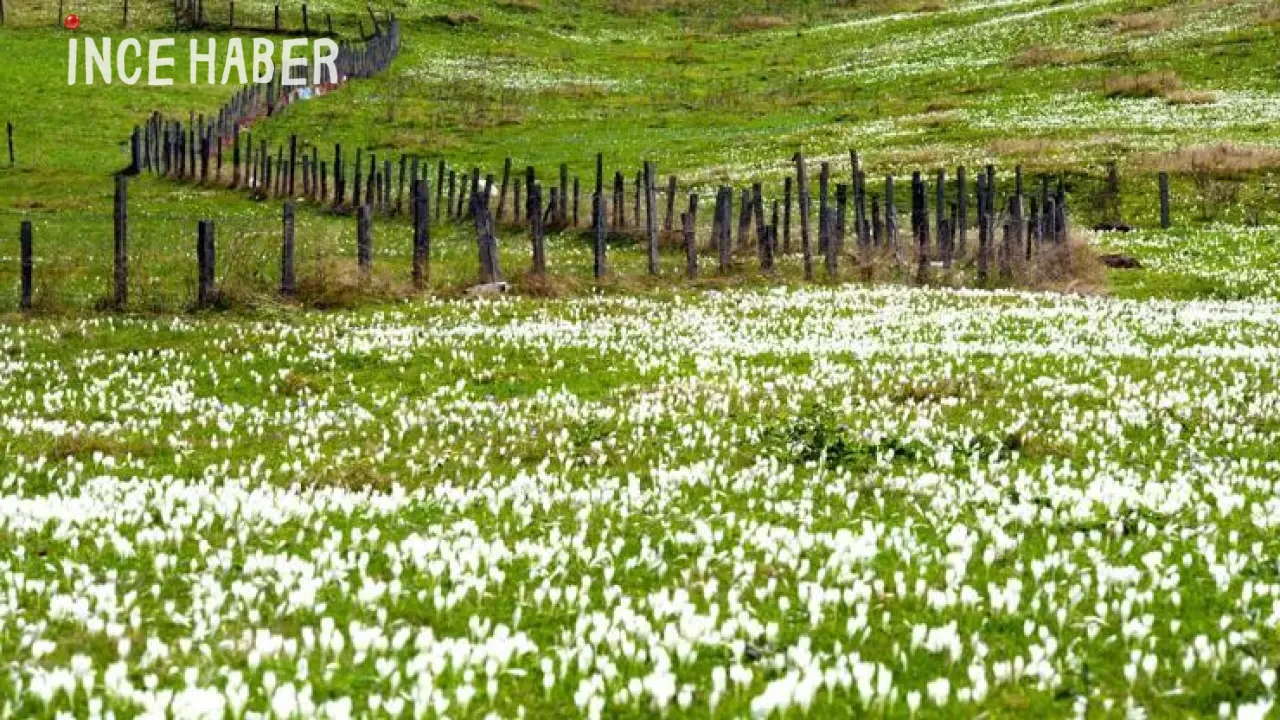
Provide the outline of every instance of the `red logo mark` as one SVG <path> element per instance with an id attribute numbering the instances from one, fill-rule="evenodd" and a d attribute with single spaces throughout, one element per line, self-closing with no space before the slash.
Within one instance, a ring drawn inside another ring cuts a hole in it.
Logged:
<path id="1" fill-rule="evenodd" d="M 77 30 L 80 26 L 80 20 L 76 14 L 69 14 L 64 21 L 64 26 L 69 30 Z"/>

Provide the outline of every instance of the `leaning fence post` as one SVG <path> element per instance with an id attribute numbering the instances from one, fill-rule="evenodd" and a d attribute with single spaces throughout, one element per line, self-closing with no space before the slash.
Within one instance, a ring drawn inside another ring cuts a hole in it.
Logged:
<path id="1" fill-rule="evenodd" d="M 114 293 L 113 302 L 116 310 L 124 310 L 127 300 L 127 178 L 123 175 L 115 176 L 114 217 Z"/>
<path id="2" fill-rule="evenodd" d="M 358 269 L 362 280 L 367 281 L 371 276 L 372 248 L 371 227 L 372 211 L 368 202 L 359 206 L 357 217 L 357 257 Z"/>
<path id="3" fill-rule="evenodd" d="M 474 220 L 476 230 L 480 269 L 481 283 L 486 284 L 497 282 L 501 279 L 501 274 L 496 241 L 493 235 L 492 217 L 486 201 L 478 191 L 471 194 L 470 212 Z"/>
<path id="4" fill-rule="evenodd" d="M 283 207 L 283 230 L 281 264 L 281 283 L 280 290 L 282 297 L 292 297 L 296 292 L 295 271 L 295 207 L 293 201 L 286 201 Z"/>
<path id="5" fill-rule="evenodd" d="M 32 272 L 33 268 L 32 251 L 32 223 L 28 220 L 23 220 L 20 227 L 20 262 L 21 284 L 20 309 L 27 311 L 32 309 Z"/>
<path id="6" fill-rule="evenodd" d="M 1169 177 L 1168 173 L 1161 171 L 1159 175 L 1160 215 L 1161 229 L 1167 229 L 1171 227 L 1170 216 L 1170 204 Z"/>

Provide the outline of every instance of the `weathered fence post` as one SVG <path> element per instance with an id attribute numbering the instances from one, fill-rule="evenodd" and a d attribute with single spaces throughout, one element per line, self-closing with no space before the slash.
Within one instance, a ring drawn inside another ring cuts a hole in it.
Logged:
<path id="1" fill-rule="evenodd" d="M 696 220 L 699 196 L 695 193 L 690 195 L 688 212 L 682 214 L 682 230 L 686 255 L 686 273 L 689 279 L 696 279 L 698 272 L 698 255 L 696 241 Z"/>
<path id="2" fill-rule="evenodd" d="M 838 243 L 834 237 L 836 220 L 836 210 L 828 207 L 822 214 L 820 232 L 822 237 L 826 238 L 825 253 L 825 267 L 827 279 L 834 282 L 839 278 L 838 259 Z"/>
<path id="3" fill-rule="evenodd" d="M 810 214 L 810 199 L 809 195 L 807 170 L 803 154 L 798 152 L 794 157 L 794 161 L 797 167 L 797 178 L 799 198 L 799 204 L 804 277 L 805 281 L 812 281 L 814 277 L 813 266 L 813 252 L 811 242 L 809 218 Z"/>
<path id="4" fill-rule="evenodd" d="M 531 274 L 537 276 L 546 275 L 546 264 L 544 240 L 545 227 L 544 222 L 542 191 L 541 186 L 535 183 L 529 190 L 528 195 L 529 206 L 528 219 L 530 232 L 532 251 Z M 553 206 L 548 208 L 548 212 L 554 216 L 558 209 Z M 551 195 L 557 195 L 554 187 Z"/>
<path id="5" fill-rule="evenodd" d="M 978 216 L 978 235 L 977 282 L 981 285 L 988 281 L 990 263 L 991 229 L 989 218 L 987 174 L 979 172 L 976 177 L 977 206 Z"/>
<path id="6" fill-rule="evenodd" d="M 425 288 L 430 279 L 430 226 L 429 189 L 425 179 L 415 180 L 412 203 L 413 239 L 413 285 L 418 290 Z"/>
<path id="7" fill-rule="evenodd" d="M 115 178 L 115 190 L 113 210 L 114 232 L 114 288 L 113 305 L 116 310 L 123 310 L 127 302 L 128 271 L 127 266 L 127 177 L 118 174 Z"/>
<path id="8" fill-rule="evenodd" d="M 649 161 L 645 161 L 643 167 L 643 175 L 646 221 L 648 273 L 652 275 L 658 275 L 658 232 L 656 210 L 656 197 L 655 178 L 653 164 Z"/>
<path id="9" fill-rule="evenodd" d="M 504 220 L 512 163 L 512 159 L 508 156 L 504 160 L 498 203 L 495 220 L 496 224 L 501 224 Z"/>
<path id="10" fill-rule="evenodd" d="M 7 122 L 7 137 L 9 161 L 10 167 L 14 166 L 15 162 L 14 129 L 12 122 Z M 1 3 L 4 0 L 0 0 Z"/>
<path id="11" fill-rule="evenodd" d="M 733 189 L 729 187 L 721 187 L 717 201 L 718 231 L 716 240 L 718 249 L 719 271 L 722 275 L 730 272 L 732 263 L 731 252 L 731 227 L 733 196 Z"/>
<path id="12" fill-rule="evenodd" d="M 669 235 L 673 230 L 673 223 L 675 203 L 678 186 L 678 182 L 676 176 L 672 175 L 669 179 L 667 191 L 667 204 L 663 227 L 663 231 Z"/>
<path id="13" fill-rule="evenodd" d="M 493 234 L 492 220 L 488 205 L 478 192 L 474 192 L 471 196 L 470 209 L 476 228 L 480 270 L 480 283 L 485 284 L 501 281 L 501 274 L 496 241 Z"/>
<path id="14" fill-rule="evenodd" d="M 287 298 L 293 296 L 296 291 L 295 261 L 295 207 L 293 201 L 289 200 L 283 204 L 283 230 L 281 260 L 281 280 L 280 291 L 281 295 Z"/>
<path id="15" fill-rule="evenodd" d="M 32 248 L 33 238 L 32 223 L 28 220 L 23 220 L 20 226 L 20 272 L 21 276 L 20 297 L 20 309 L 26 311 L 32 310 L 32 292 L 33 252 Z"/>
<path id="16" fill-rule="evenodd" d="M 783 254 L 791 254 L 791 227 L 792 205 L 792 186 L 793 180 L 791 176 L 787 176 L 784 181 L 783 206 L 783 231 L 782 250 Z"/>
<path id="17" fill-rule="evenodd" d="M 968 202 L 966 184 L 967 170 L 965 166 L 959 166 L 956 171 L 957 215 L 957 221 L 956 226 L 953 230 L 957 233 L 958 237 L 956 253 L 962 260 L 965 255 L 967 246 Z"/>
<path id="18" fill-rule="evenodd" d="M 372 262 L 372 239 L 371 234 L 372 208 L 365 202 L 359 206 L 357 214 L 357 260 L 359 273 L 362 281 L 367 281 L 371 278 Z"/>
<path id="19" fill-rule="evenodd" d="M 559 228 L 567 227 L 568 223 L 568 205 L 569 177 L 567 164 L 562 163 L 559 168 L 560 176 L 560 183 L 555 225 Z"/>
<path id="20" fill-rule="evenodd" d="M 596 181 L 595 196 L 593 202 L 593 220 L 595 231 L 595 242 L 593 248 L 593 269 L 594 277 L 598 280 L 602 278 L 606 271 L 606 245 L 605 214 L 603 187 L 603 153 L 598 153 L 596 159 Z"/>
<path id="21" fill-rule="evenodd" d="M 1169 218 L 1169 173 L 1162 172 L 1160 175 L 1160 228 L 1168 230 L 1170 225 Z"/>
<path id="22" fill-rule="evenodd" d="M 212 302 L 214 295 L 214 282 L 216 262 L 216 246 L 214 238 L 214 226 L 211 220 L 202 220 L 198 222 L 197 243 L 197 309 L 202 309 L 206 307 Z"/>

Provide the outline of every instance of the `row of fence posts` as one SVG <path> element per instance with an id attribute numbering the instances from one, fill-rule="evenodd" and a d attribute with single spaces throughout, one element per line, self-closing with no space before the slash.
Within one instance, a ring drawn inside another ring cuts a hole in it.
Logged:
<path id="1" fill-rule="evenodd" d="M 821 254 L 827 278 L 838 279 L 851 201 L 858 263 L 869 275 L 871 250 L 888 247 L 900 265 L 903 247 L 899 240 L 893 175 L 885 176 L 883 196 L 868 192 L 858 153 L 850 152 L 853 184 L 835 183 L 833 198 L 830 162 L 822 162 L 818 182 L 818 223 L 816 248 L 811 235 L 812 203 L 807 162 L 802 153 L 794 155 L 795 176 L 784 178 L 782 202 L 772 200 L 770 222 L 766 223 L 764 194 L 760 182 L 742 190 L 735 241 L 732 227 L 736 191 L 727 185 L 717 190 L 709 240 L 721 273 L 731 273 L 735 255 L 751 249 L 751 227 L 760 270 L 772 274 L 777 256 L 791 253 L 792 204 L 800 209 L 800 246 L 805 280 L 814 280 L 815 250 Z M 510 158 L 505 161 L 496 217 L 491 209 L 495 178 L 490 174 L 481 185 L 477 168 L 471 172 L 465 212 L 462 191 L 455 202 L 456 174 L 450 170 L 447 206 L 450 219 L 471 218 L 476 232 L 480 282 L 489 283 L 502 279 L 495 225 L 501 222 L 510 196 L 514 224 L 520 226 L 522 210 L 531 241 L 531 274 L 547 273 L 546 236 L 549 227 L 567 228 L 579 225 L 578 179 L 573 177 L 573 203 L 567 203 L 569 177 L 566 164 L 560 167 L 559 187 L 552 187 L 547 202 L 532 166 L 513 181 Z M 988 165 L 976 178 L 978 248 L 975 259 L 977 283 L 988 283 L 994 259 L 1001 280 L 1010 281 L 1020 251 L 1028 262 L 1039 243 L 1062 245 L 1067 239 L 1066 194 L 1062 180 L 1052 189 L 1048 177 L 1040 177 L 1039 195 L 1031 194 L 1028 214 L 1021 166 L 1015 167 L 1013 194 L 998 205 L 996 167 Z M 927 283 L 932 265 L 930 253 L 936 247 L 942 268 L 950 270 L 955 258 L 967 255 L 969 198 L 967 168 L 960 166 L 951 180 L 943 169 L 936 172 L 933 222 L 930 218 L 927 182 L 918 170 L 911 177 L 911 231 L 917 256 L 916 281 Z M 596 193 L 592 195 L 593 273 L 599 279 L 607 273 L 606 240 L 610 232 L 627 228 L 622 172 L 615 173 L 612 203 L 605 193 L 603 154 L 596 154 Z M 423 289 L 430 283 L 431 183 L 416 157 L 409 166 L 414 288 Z M 658 274 L 658 184 L 654 163 L 646 161 L 638 174 L 633 224 L 643 228 L 649 274 Z M 128 304 L 128 175 L 115 176 L 113 307 L 123 310 Z M 209 307 L 217 297 L 214 222 L 202 219 L 197 225 L 197 307 Z M 296 207 L 292 199 L 284 204 L 280 293 L 288 298 L 296 294 L 295 246 Z M 698 223 L 699 194 L 690 193 L 687 210 L 679 214 L 679 236 L 685 249 L 686 275 L 695 279 L 699 273 Z M 374 205 L 367 201 L 357 206 L 357 262 L 362 279 L 372 274 Z M 22 309 L 31 309 L 32 225 L 26 220 L 21 227 Z M 678 179 L 672 175 L 668 184 L 664 230 L 672 229 Z M 1160 172 L 1161 224 L 1168 227 L 1168 174 Z M 441 182 L 445 167 L 443 160 L 437 168 L 435 219 L 441 219 Z M 954 182 L 955 201 L 948 203 L 948 182 Z M 522 208 L 520 187 L 527 188 Z"/>
<path id="2" fill-rule="evenodd" d="M 995 168 L 989 165 L 977 179 L 979 249 L 976 262 L 979 282 L 987 281 L 998 218 L 1003 218 L 1003 238 L 998 248 L 1000 276 L 1011 280 L 1016 249 L 1025 245 L 1028 260 L 1032 255 L 1032 239 L 1061 245 L 1066 239 L 1065 191 L 1061 183 L 1051 197 L 1048 178 L 1042 178 L 1040 208 L 1033 197 L 1029 219 L 1022 212 L 1022 180 L 1020 167 L 1016 172 L 1016 188 L 1005 212 L 997 209 Z M 731 272 L 735 253 L 750 249 L 749 229 L 754 221 L 757 258 L 762 271 L 771 275 L 778 252 L 779 201 L 772 201 L 771 223 L 765 224 L 763 185 L 756 183 L 741 196 L 736 249 L 731 228 L 735 190 L 730 187 L 718 188 L 710 238 L 722 273 Z M 883 223 L 879 195 L 870 195 L 870 214 L 866 213 L 865 175 L 854 152 L 853 206 L 859 265 L 869 270 L 869 254 L 874 247 L 890 247 L 900 263 L 901 255 L 893 197 L 894 177 L 887 176 Z M 849 195 L 847 185 L 836 184 L 834 207 L 830 202 L 830 164 L 823 162 L 819 179 L 819 222 L 817 250 L 822 253 L 828 279 L 837 279 L 843 250 Z M 546 236 L 548 222 L 569 226 L 568 207 L 555 187 L 544 207 L 543 188 L 528 167 L 524 213 L 531 242 L 530 272 L 537 277 L 547 273 Z M 430 183 L 414 164 L 411 186 L 412 281 L 415 288 L 424 289 L 430 281 L 431 203 Z M 468 212 L 475 226 L 480 282 L 489 284 L 502 279 L 492 202 L 492 175 L 483 187 L 471 191 Z M 112 307 L 123 311 L 128 301 L 128 175 L 115 176 Z M 950 204 L 950 214 L 937 210 L 938 246 L 944 268 L 950 268 L 957 248 L 963 256 L 967 229 L 966 171 L 962 166 L 956 173 L 958 203 Z M 646 162 L 640 176 L 643 202 L 636 205 L 635 226 L 643 225 L 649 274 L 658 274 L 658 221 L 656 172 L 652 162 Z M 204 218 L 197 224 L 197 309 L 212 306 L 217 301 L 215 224 Z M 912 175 L 911 227 L 918 250 L 917 281 L 927 282 L 930 264 L 930 224 L 926 182 L 918 171 Z M 605 221 L 610 202 L 599 193 L 593 196 L 593 272 L 598 279 L 608 272 L 605 241 L 611 228 L 626 227 L 626 214 L 615 207 L 610 223 Z M 280 294 L 290 298 L 296 294 L 296 206 L 292 200 L 283 204 Z M 810 229 L 811 203 L 806 160 L 800 153 L 795 156 L 805 280 L 814 279 L 814 249 Z M 356 258 L 360 278 L 367 282 L 373 274 L 373 207 L 365 202 L 357 207 Z M 697 215 L 700 195 L 691 192 L 680 222 L 688 278 L 698 277 Z M 28 220 L 21 227 L 22 309 L 31 309 L 32 227 Z M 784 237 L 790 234 L 792 182 L 785 181 Z M 940 200 L 946 198 L 946 173 L 939 170 L 936 189 Z M 603 189 L 603 156 L 596 155 L 596 188 Z M 667 227 L 674 212 L 674 195 L 669 193 Z M 498 215 L 505 211 L 505 195 L 498 200 Z M 567 186 L 566 172 L 561 171 L 560 186 Z M 789 241 L 784 241 L 783 253 L 790 252 Z M 518 224 L 518 193 L 514 203 Z"/>
<path id="3" fill-rule="evenodd" d="M 207 29 L 213 26 L 209 20 L 210 12 L 206 7 L 205 0 L 173 0 L 173 17 L 175 27 L 182 29 Z M 228 0 L 226 12 L 227 20 L 225 28 L 230 31 L 241 30 L 271 31 L 277 33 L 294 32 L 285 25 L 280 3 L 275 3 L 271 27 L 246 27 L 242 24 L 237 25 L 236 4 L 234 0 Z M 318 30 L 312 27 L 308 3 L 303 3 L 300 7 L 300 29 L 302 34 L 309 35 Z M 332 15 L 326 11 L 325 16 L 325 33 L 333 35 Z M 124 0 L 124 19 L 126 26 L 128 19 L 128 0 Z M 374 22 L 376 35 L 379 24 L 376 17 L 370 7 L 369 12 Z M 363 34 L 363 24 L 361 20 L 361 34 Z"/>
<path id="4" fill-rule="evenodd" d="M 291 195 L 296 189 L 297 137 L 290 142 L 289 171 L 285 176 L 283 148 L 278 149 L 274 165 L 264 140 L 255 155 L 252 139 L 240 128 L 258 117 L 274 115 L 279 107 L 289 104 L 289 91 L 297 86 L 285 85 L 281 76 L 269 83 L 249 85 L 240 89 L 218 111 L 216 117 L 190 112 L 187 122 L 165 118 L 155 111 L 143 125 L 134 127 L 129 141 L 130 163 L 125 172 L 132 175 L 147 172 L 172 178 L 194 180 L 207 184 L 212 178 L 223 178 L 224 150 L 229 144 L 232 157 L 232 187 L 249 186 L 255 194 L 264 195 L 270 192 L 272 171 L 276 173 L 275 195 L 283 195 L 286 189 Z M 393 16 L 385 29 L 380 26 L 378 34 L 361 44 L 341 42 L 335 64 L 336 78 L 325 67 L 317 84 L 309 66 L 299 67 L 308 86 L 329 86 L 338 84 L 345 78 L 366 78 L 386 68 L 398 54 L 400 46 L 399 22 Z M 304 171 L 304 183 L 319 182 L 320 167 Z M 242 164 L 246 171 L 241 178 Z"/>

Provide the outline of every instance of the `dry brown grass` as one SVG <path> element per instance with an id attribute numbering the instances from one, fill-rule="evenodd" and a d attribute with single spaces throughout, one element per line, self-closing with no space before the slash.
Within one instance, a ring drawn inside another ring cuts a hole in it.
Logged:
<path id="1" fill-rule="evenodd" d="M 1002 156 L 1015 156 L 1040 157 L 1065 153 L 1070 150 L 1070 146 L 1060 140 L 1045 138 L 1004 138 L 993 141 L 988 144 L 988 148 L 992 153 Z"/>
<path id="2" fill-rule="evenodd" d="M 1203 105 L 1212 104 L 1217 101 L 1216 93 L 1208 91 L 1178 90 L 1167 93 L 1163 96 L 1167 103 L 1171 105 Z"/>
<path id="3" fill-rule="evenodd" d="M 1172 13 L 1162 12 L 1138 12 L 1126 14 L 1110 15 L 1100 20 L 1099 25 L 1103 27 L 1110 28 L 1122 33 L 1152 34 L 1170 29 L 1175 23 L 1175 18 Z"/>
<path id="4" fill-rule="evenodd" d="M 370 277 L 363 279 L 356 263 L 350 259 L 328 258 L 320 261 L 299 275 L 294 300 L 303 306 L 318 309 L 350 309 L 372 299 L 389 301 L 405 298 L 412 294 L 412 288 L 396 275 L 375 268 Z"/>
<path id="5" fill-rule="evenodd" d="M 581 294 L 583 284 L 581 280 L 572 276 L 554 274 L 538 275 L 522 273 L 511 279 L 510 284 L 513 291 L 518 294 L 530 297 L 557 299 Z"/>
<path id="6" fill-rule="evenodd" d="M 1038 45 L 1024 49 L 1010 61 L 1011 65 L 1018 68 L 1049 67 L 1069 66 L 1086 62 L 1096 59 L 1097 54 L 1055 46 Z"/>
<path id="7" fill-rule="evenodd" d="M 773 29 L 784 27 L 788 24 L 787 20 L 779 16 L 765 15 L 747 15 L 736 18 L 731 24 L 731 28 L 735 31 L 740 32 L 746 32 Z"/>
<path id="8" fill-rule="evenodd" d="M 497 6 L 505 10 L 521 12 L 539 12 L 542 8 L 541 3 L 537 0 L 498 0 Z"/>
<path id="9" fill-rule="evenodd" d="M 1117 97 L 1136 98 L 1164 97 L 1183 90 L 1182 82 L 1179 76 L 1171 71 L 1158 71 L 1135 75 L 1112 75 L 1103 81 L 1103 92 L 1106 97 L 1113 98 Z"/>
<path id="10" fill-rule="evenodd" d="M 1280 170 L 1280 148 L 1223 143 L 1215 145 L 1189 147 L 1169 152 L 1143 155 L 1134 159 L 1134 164 L 1143 169 L 1189 174 L 1203 174 L 1220 177 L 1242 177 L 1252 173 Z"/>
<path id="11" fill-rule="evenodd" d="M 1079 231 L 1072 229 L 1069 233 L 1068 242 L 1062 246 L 1046 244 L 1041 246 L 1038 257 L 1022 271 L 1023 282 L 1032 288 L 1084 295 L 1101 295 L 1107 292 L 1107 269 L 1094 249 Z"/>

